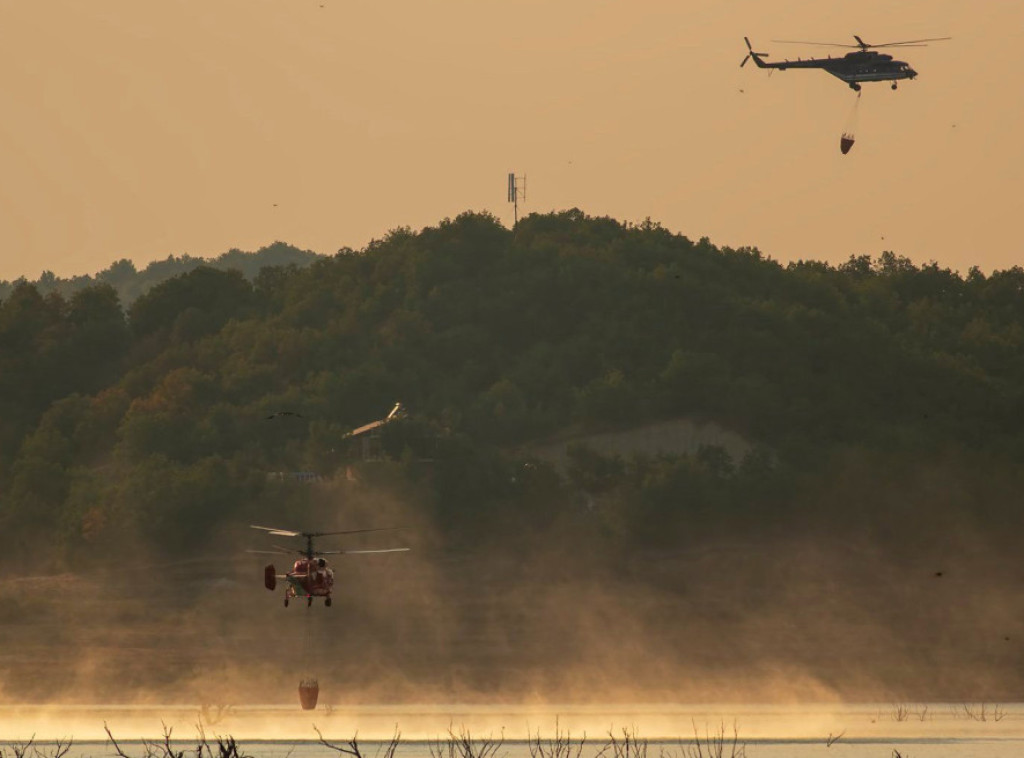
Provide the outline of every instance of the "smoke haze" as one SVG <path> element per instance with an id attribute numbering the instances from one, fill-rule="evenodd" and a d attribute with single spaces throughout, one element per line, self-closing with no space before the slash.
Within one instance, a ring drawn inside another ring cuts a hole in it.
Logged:
<path id="1" fill-rule="evenodd" d="M 800 532 L 721 535 L 670 551 L 625 551 L 595 527 L 588 509 L 570 509 L 543 533 L 498 529 L 478 545 L 448 544 L 430 522 L 395 496 L 368 486 L 340 481 L 316 486 L 307 521 L 272 525 L 301 530 L 403 525 L 403 531 L 345 537 L 344 547 L 412 546 L 410 553 L 333 557 L 337 578 L 334 607 L 281 607 L 282 589 L 270 594 L 262 586 L 263 557 L 241 552 L 288 538 L 266 538 L 241 524 L 221 536 L 224 552 L 208 558 L 153 564 L 127 562 L 87 574 L 30 574 L 0 583 L 4 613 L 3 699 L 7 704 L 204 703 L 224 705 L 294 704 L 298 679 L 314 675 L 321 683 L 321 702 L 340 707 L 379 704 L 450 703 L 525 705 L 635 703 L 838 703 L 846 701 L 1003 700 L 1013 697 L 1021 669 L 1020 574 L 969 523 L 937 503 L 930 522 L 907 529 L 896 492 L 878 508 L 891 516 L 884 539 L 852 522 L 848 534 L 825 533 L 809 519 Z"/>

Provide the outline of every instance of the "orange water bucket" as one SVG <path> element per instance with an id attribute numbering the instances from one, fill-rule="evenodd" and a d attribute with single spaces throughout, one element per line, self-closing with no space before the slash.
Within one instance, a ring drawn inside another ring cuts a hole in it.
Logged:
<path id="1" fill-rule="evenodd" d="M 310 680 L 304 680 L 300 683 L 298 691 L 301 706 L 303 710 L 314 710 L 317 705 L 319 688 L 317 680 L 314 679 Z"/>

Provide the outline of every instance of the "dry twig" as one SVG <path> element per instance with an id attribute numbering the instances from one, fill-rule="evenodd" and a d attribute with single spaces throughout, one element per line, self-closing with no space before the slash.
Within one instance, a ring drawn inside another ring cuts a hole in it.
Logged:
<path id="1" fill-rule="evenodd" d="M 954 709 L 953 713 L 954 717 L 961 718 L 967 718 L 976 721 L 985 722 L 990 719 L 994 721 L 1001 721 L 1006 715 L 1005 711 L 997 704 L 990 708 L 988 704 L 982 702 L 976 706 L 966 703 L 962 703 L 960 709 Z"/>
<path id="2" fill-rule="evenodd" d="M 120 758 L 132 758 L 124 753 L 124 752 L 113 736 L 106 722 L 104 722 L 104 729 L 108 736 L 109 740 L 114 748 L 117 756 Z"/>
<path id="3" fill-rule="evenodd" d="M 469 730 L 462 726 L 457 734 L 450 725 L 447 739 L 438 738 L 434 741 L 427 744 L 432 758 L 495 758 L 504 743 L 504 731 L 497 737 L 489 736 L 485 738 L 473 738 Z"/>
<path id="4" fill-rule="evenodd" d="M 33 746 L 35 738 L 34 733 L 26 743 L 16 742 L 10 742 L 8 745 L 12 758 L 25 758 Z M 8 758 L 2 748 L 0 748 L 0 758 Z"/>
<path id="5" fill-rule="evenodd" d="M 594 758 L 647 758 L 648 740 L 638 736 L 636 727 L 622 729 L 622 738 L 617 737 L 613 730 L 608 731 L 608 740 L 602 749 L 597 754 Z"/>
<path id="6" fill-rule="evenodd" d="M 346 745 L 333 744 L 325 739 L 318 727 L 314 723 L 313 728 L 316 732 L 321 744 L 339 753 L 357 758 L 365 758 L 358 742 L 358 734 L 353 735 Z M 401 734 L 396 724 L 394 734 L 386 744 L 379 745 L 372 758 L 393 758 L 401 739 Z M 223 755 L 219 758 L 247 758 L 249 757 L 227 756 Z"/>
<path id="7" fill-rule="evenodd" d="M 563 733 L 560 727 L 559 721 L 556 716 L 554 736 L 548 740 L 541 739 L 539 727 L 535 735 L 528 735 L 528 746 L 531 758 L 580 758 L 586 741 L 586 733 L 577 741 L 571 737 L 571 733 L 567 730 Z"/>
<path id="8" fill-rule="evenodd" d="M 738 729 L 734 721 L 731 739 L 727 737 L 724 722 L 721 723 L 717 732 L 711 733 L 706 724 L 704 738 L 701 737 L 694 721 L 693 723 L 694 739 L 692 744 L 683 746 L 683 758 L 745 758 L 745 744 L 738 741 Z"/>
<path id="9" fill-rule="evenodd" d="M 238 744 L 232 736 L 216 737 L 218 751 L 215 756 L 201 721 L 196 725 L 197 735 L 194 758 L 254 758 L 240 751 Z M 173 729 L 162 722 L 163 732 L 163 740 L 157 741 L 141 740 L 144 751 L 143 758 L 185 758 L 186 750 L 175 750 L 172 744 Z M 118 758 L 137 758 L 126 754 L 114 737 L 106 722 L 104 722 L 104 730 Z M 65 749 L 52 756 L 41 756 L 37 754 L 36 758 L 64 758 L 70 747 L 70 739 Z M 61 749 L 65 747 L 63 742 L 57 742 Z"/>
<path id="10" fill-rule="evenodd" d="M 163 738 L 162 742 L 150 742 L 144 739 L 142 741 L 147 756 L 156 756 L 159 758 L 184 758 L 184 750 L 175 751 L 171 744 L 171 738 L 173 731 L 173 727 L 169 727 L 163 722 L 161 722 L 163 730 Z"/>
<path id="11" fill-rule="evenodd" d="M 844 730 L 838 734 L 834 736 L 831 732 L 826 740 L 826 747 L 830 747 L 841 739 L 845 734 L 845 730 Z"/>

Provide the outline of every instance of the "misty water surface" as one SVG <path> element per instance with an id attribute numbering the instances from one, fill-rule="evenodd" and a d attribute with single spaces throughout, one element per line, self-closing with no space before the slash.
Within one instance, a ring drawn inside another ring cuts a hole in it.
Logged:
<path id="1" fill-rule="evenodd" d="M 432 740 L 467 728 L 474 737 L 506 738 L 493 758 L 531 758 L 526 734 L 553 735 L 556 727 L 578 739 L 587 733 L 582 758 L 594 758 L 606 743 L 609 730 L 621 737 L 623 727 L 648 741 L 647 758 L 684 758 L 692 745 L 695 725 L 702 738 L 723 728 L 730 738 L 734 724 L 747 758 L 892 758 L 896 749 L 905 758 L 1009 758 L 1024 755 L 1024 704 L 959 704 L 954 703 L 785 706 L 749 705 L 482 706 L 478 705 L 402 705 L 359 706 L 303 712 L 297 706 L 262 706 L 231 708 L 212 724 L 203 724 L 208 736 L 232 734 L 239 741 L 242 753 L 257 758 L 321 758 L 340 754 L 316 742 L 314 723 L 329 741 L 344 744 L 357 732 L 365 758 L 383 755 L 381 738 L 399 728 L 404 736 L 395 758 L 431 758 Z M 67 758 L 104 758 L 115 755 L 112 745 L 101 737 L 104 723 L 108 724 L 124 751 L 135 757 L 147 754 L 139 738 L 160 739 L 164 723 L 173 729 L 175 750 L 193 751 L 200 707 L 179 704 L 134 706 L 0 706 L 0 736 L 4 741 L 23 740 L 35 735 L 43 756 L 51 755 L 53 746 L 40 740 L 79 735 Z M 830 747 L 827 739 L 842 734 Z"/>

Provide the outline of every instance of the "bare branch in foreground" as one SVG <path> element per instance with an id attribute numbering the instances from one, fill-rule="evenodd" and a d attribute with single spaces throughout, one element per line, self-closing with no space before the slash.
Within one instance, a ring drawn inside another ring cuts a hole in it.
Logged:
<path id="1" fill-rule="evenodd" d="M 504 732 L 497 738 L 490 736 L 483 738 L 473 738 L 469 730 L 463 726 L 457 734 L 450 725 L 447 739 L 438 738 L 427 745 L 432 758 L 497 758 L 497 754 L 504 744 Z"/>
<path id="2" fill-rule="evenodd" d="M 73 746 L 74 742 L 71 737 L 55 739 L 54 748 L 54 752 L 47 758 L 64 758 Z"/>
<path id="3" fill-rule="evenodd" d="M 106 722 L 104 722 L 104 729 L 110 742 L 114 748 L 117 756 L 120 758 L 132 758 L 124 753 L 124 752 L 113 736 Z"/>
<path id="4" fill-rule="evenodd" d="M 9 747 L 12 754 L 13 758 L 26 758 L 28 752 L 32 749 L 35 739 L 35 735 L 34 733 L 26 743 L 14 742 L 9 743 Z M 0 758 L 6 758 L 4 751 L 0 747 Z"/>
<path id="5" fill-rule="evenodd" d="M 636 727 L 623 728 L 621 738 L 617 736 L 613 730 L 609 730 L 606 744 L 598 752 L 595 758 L 647 758 L 648 740 L 639 736 Z"/>
<path id="6" fill-rule="evenodd" d="M 357 733 L 352 737 L 347 746 L 337 745 L 330 742 L 325 739 L 318 727 L 314 723 L 313 728 L 317 735 L 321 744 L 337 752 L 357 758 L 364 758 L 358 744 Z"/>
<path id="7" fill-rule="evenodd" d="M 830 747 L 841 739 L 845 734 L 845 730 L 836 735 L 835 736 L 831 732 L 826 740 L 826 747 Z"/>
<path id="8" fill-rule="evenodd" d="M 316 732 L 321 744 L 339 753 L 357 758 L 365 758 L 358 742 L 357 734 L 350 739 L 347 745 L 337 745 L 326 740 L 317 726 L 314 723 L 313 728 Z M 372 758 L 393 758 L 401 739 L 401 735 L 396 723 L 394 733 L 387 743 L 379 744 Z M 219 758 L 250 758 L 246 756 L 223 756 Z"/>
<path id="9" fill-rule="evenodd" d="M 548 740 L 541 739 L 539 727 L 535 735 L 528 735 L 528 746 L 531 758 L 580 758 L 586 742 L 586 732 L 578 741 L 571 738 L 571 733 L 567 730 L 563 733 L 560 727 L 559 721 L 556 716 L 554 737 Z"/>
<path id="10" fill-rule="evenodd" d="M 724 722 L 720 723 L 719 729 L 712 734 L 705 725 L 705 736 L 701 737 L 694 721 L 693 723 L 694 739 L 692 744 L 683 746 L 683 758 L 745 758 L 745 744 L 740 742 L 738 738 L 738 727 L 734 721 L 731 739 L 726 734 Z"/>

